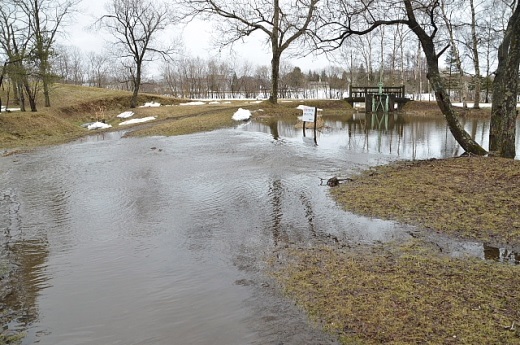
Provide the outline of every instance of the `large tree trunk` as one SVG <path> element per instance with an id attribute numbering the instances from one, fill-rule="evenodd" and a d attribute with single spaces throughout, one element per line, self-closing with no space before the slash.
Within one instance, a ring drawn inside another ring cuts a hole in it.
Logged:
<path id="1" fill-rule="evenodd" d="M 133 92 L 130 105 L 130 108 L 136 108 L 137 106 L 137 100 L 141 82 L 141 64 L 137 62 L 136 74 L 133 78 Z"/>
<path id="2" fill-rule="evenodd" d="M 428 78 L 435 93 L 438 106 L 445 117 L 450 131 L 458 143 L 466 152 L 479 155 L 484 155 L 488 152 L 473 140 L 469 134 L 465 131 L 452 107 L 449 96 L 446 91 L 439 71 L 438 58 L 433 40 L 418 23 L 414 14 L 411 0 L 404 0 L 407 14 L 409 19 L 408 24 L 410 28 L 416 35 L 419 39 L 426 57 L 428 68 Z"/>
<path id="3" fill-rule="evenodd" d="M 272 72 L 271 79 L 272 77 L 271 84 L 272 82 L 271 89 L 271 95 L 269 99 L 271 103 L 276 104 L 278 100 L 279 84 L 279 80 L 280 58 L 280 54 L 278 53 L 273 52 L 273 55 L 271 63 Z"/>
<path id="4" fill-rule="evenodd" d="M 274 8 L 273 17 L 273 22 L 274 26 L 271 35 L 271 48 L 272 52 L 271 69 L 271 95 L 269 99 L 272 104 L 277 104 L 278 98 L 278 91 L 279 73 L 280 65 L 281 51 L 279 45 L 279 36 L 280 14 L 279 0 L 274 0 L 273 3 Z"/>
<path id="5" fill-rule="evenodd" d="M 490 152 L 501 157 L 514 158 L 516 155 L 515 139 L 516 135 L 517 103 L 519 70 L 520 62 L 520 7 L 518 6 L 511 17 L 502 43 L 499 48 L 498 55 L 498 66 L 493 86 L 493 99 L 489 139 L 490 145 Z"/>
<path id="6" fill-rule="evenodd" d="M 51 107 L 50 97 L 49 92 L 49 84 L 47 80 L 46 81 L 47 77 L 45 75 L 42 80 L 43 84 L 44 103 L 44 106 L 47 107 Z"/>

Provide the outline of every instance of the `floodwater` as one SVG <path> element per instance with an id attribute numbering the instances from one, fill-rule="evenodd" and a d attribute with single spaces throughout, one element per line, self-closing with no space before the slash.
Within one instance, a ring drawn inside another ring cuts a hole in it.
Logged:
<path id="1" fill-rule="evenodd" d="M 360 114 L 326 120 L 326 125 L 315 137 L 312 130 L 295 129 L 295 123 L 263 120 L 241 124 L 234 128 L 177 137 L 121 138 L 122 133 L 95 135 L 77 142 L 0 159 L 0 227 L 4 236 L 2 262 L 13 262 L 19 267 L 17 286 L 6 302 L 17 314 L 16 319 L 4 328 L 26 331 L 23 344 L 59 345 L 92 344 L 335 344 L 336 340 L 321 332 L 291 303 L 277 293 L 273 283 L 262 272 L 266 257 L 278 247 L 294 244 L 305 246 L 315 241 L 338 239 L 349 245 L 377 243 L 426 235 L 416 229 L 389 222 L 357 216 L 341 210 L 330 198 L 322 180 L 333 176 L 346 177 L 369 167 L 399 159 L 440 158 L 462 154 L 461 150 L 451 137 L 442 119 L 397 117 L 373 118 Z M 518 262 L 517 250 L 470 242 L 438 240 L 453 255 L 472 255 L 509 262 Z M 485 121 L 473 120 L 465 124 L 468 131 L 486 146 L 487 126 Z"/>

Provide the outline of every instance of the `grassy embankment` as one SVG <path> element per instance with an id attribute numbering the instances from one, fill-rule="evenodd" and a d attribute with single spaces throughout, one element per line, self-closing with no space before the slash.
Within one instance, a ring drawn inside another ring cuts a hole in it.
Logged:
<path id="1" fill-rule="evenodd" d="M 362 246 L 347 249 L 336 246 L 288 249 L 284 254 L 286 259 L 273 265 L 274 274 L 291 297 L 328 330 L 337 333 L 343 344 L 520 344 L 520 266 L 468 257 L 453 257 L 443 254 L 436 245 L 417 239 L 406 243 L 392 243 L 369 247 Z M 450 236 L 513 248 L 520 249 L 520 162 L 496 158 L 473 157 L 401 163 L 378 167 L 331 191 L 334 198 L 349 211 L 373 217 L 398 221 Z"/>
<path id="2" fill-rule="evenodd" d="M 81 127 L 84 123 L 102 120 L 113 126 L 112 130 L 123 129 L 119 125 L 123 120 L 116 117 L 122 112 L 129 110 L 130 92 L 57 84 L 51 88 L 51 108 L 44 108 L 40 98 L 38 112 L 13 112 L 0 114 L 0 149 L 29 148 L 66 142 L 93 132 Z M 158 120 L 134 127 L 135 131 L 129 134 L 135 136 L 158 135 L 180 135 L 232 126 L 234 122 L 231 118 L 235 111 L 240 107 L 252 110 L 255 116 L 297 116 L 302 112 L 295 108 L 300 102 L 289 102 L 273 106 L 266 102 L 261 103 L 242 100 L 227 102 L 207 102 L 203 105 L 191 106 L 179 106 L 180 103 L 185 103 L 190 101 L 142 93 L 139 98 L 139 104 L 154 101 L 168 106 L 132 109 L 135 113 L 134 118 L 155 116 Z M 316 101 L 305 104 L 326 107 L 325 113 L 330 115 L 348 110 L 349 106 L 341 101 Z M 2 95 L 4 102 L 6 97 Z"/>
<path id="3" fill-rule="evenodd" d="M 455 257 L 444 254 L 436 245 L 419 238 L 405 243 L 389 243 L 372 246 L 325 245 L 311 248 L 289 248 L 277 253 L 278 258 L 272 260 L 273 273 L 287 294 L 309 313 L 310 317 L 334 334 L 345 344 L 520 344 L 520 266 L 468 257 Z M 374 168 L 354 178 L 354 182 L 349 182 L 331 190 L 332 195 L 346 210 L 371 217 L 392 220 L 417 226 L 425 231 L 495 246 L 505 246 L 516 251 L 518 260 L 520 249 L 520 162 L 496 158 L 470 157 L 414 162 L 404 162 Z M 434 105 L 415 102 L 406 107 L 405 111 L 424 116 L 441 115 Z M 489 116 L 489 108 L 478 111 L 471 110 L 462 115 L 469 116 Z"/>

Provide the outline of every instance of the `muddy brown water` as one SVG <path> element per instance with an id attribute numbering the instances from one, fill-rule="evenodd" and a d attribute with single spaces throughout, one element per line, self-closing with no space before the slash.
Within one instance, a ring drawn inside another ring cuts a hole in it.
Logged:
<path id="1" fill-rule="evenodd" d="M 135 139 L 121 138 L 123 132 L 95 135 L 77 142 L 0 159 L 0 228 L 2 232 L 2 265 L 16 265 L 17 271 L 13 292 L 2 302 L 12 310 L 12 321 L 3 327 L 7 332 L 25 331 L 24 344 L 226 344 L 336 344 L 335 338 L 321 332 L 292 302 L 285 299 L 263 273 L 264 259 L 278 247 L 290 244 L 306 245 L 318 240 L 338 239 L 350 245 L 399 240 L 422 235 L 415 229 L 384 221 L 357 216 L 341 210 L 328 195 L 328 187 L 321 185 L 321 178 L 348 176 L 373 165 L 400 159 L 442 158 L 462 153 L 447 131 L 442 119 L 371 119 L 361 116 L 327 119 L 326 126 L 317 136 L 315 146 L 312 131 L 307 131 L 305 139 L 292 122 L 263 121 L 240 124 L 235 128 L 184 136 Z M 473 255 L 509 261 L 517 260 L 513 250 L 486 246 L 482 243 L 442 240 L 438 243 L 454 255 Z M 486 122 L 476 120 L 466 124 L 468 131 L 486 140 Z"/>

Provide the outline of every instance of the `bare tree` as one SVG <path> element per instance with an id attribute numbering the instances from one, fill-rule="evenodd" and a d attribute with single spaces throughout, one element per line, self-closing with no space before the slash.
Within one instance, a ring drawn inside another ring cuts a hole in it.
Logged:
<path id="1" fill-rule="evenodd" d="M 84 80 L 85 73 L 86 73 L 83 62 L 84 62 L 84 57 L 80 49 L 75 46 L 57 46 L 56 53 L 51 62 L 52 69 L 51 73 L 55 74 L 62 82 L 75 84 L 78 85 L 82 85 Z"/>
<path id="2" fill-rule="evenodd" d="M 220 17 L 225 20 L 220 22 L 219 31 L 222 35 L 221 46 L 228 46 L 256 32 L 261 32 L 266 36 L 270 45 L 272 57 L 271 62 L 271 94 L 270 101 L 277 104 L 279 83 L 281 57 L 284 52 L 307 32 L 315 16 L 319 0 L 290 0 L 285 1 L 273 0 L 241 1 L 209 0 L 188 0 L 187 4 L 192 8 L 192 14 L 201 15 L 207 14 Z"/>
<path id="3" fill-rule="evenodd" d="M 108 56 L 108 52 L 103 52 L 99 53 L 93 52 L 89 52 L 87 55 L 88 64 L 87 73 L 89 86 L 93 86 L 101 88 L 107 86 L 109 79 L 110 62 Z"/>
<path id="4" fill-rule="evenodd" d="M 133 108 L 137 106 L 137 99 L 142 80 L 143 66 L 145 62 L 152 61 L 158 54 L 166 58 L 175 51 L 170 47 L 162 47 L 157 40 L 158 34 L 166 29 L 172 22 L 172 15 L 165 4 L 148 0 L 113 0 L 107 5 L 108 14 L 100 18 L 96 23 L 112 35 L 115 40 L 114 44 L 120 49 L 123 62 L 130 74 L 133 91 L 130 107 Z M 131 61 L 126 64 L 125 61 Z"/>
<path id="5" fill-rule="evenodd" d="M 79 0 L 13 0 L 15 5 L 19 8 L 26 14 L 31 33 L 32 45 L 32 55 L 36 62 L 38 67 L 39 77 L 43 83 L 44 103 L 45 107 L 50 107 L 51 103 L 50 101 L 49 88 L 52 77 L 50 64 L 57 35 L 64 24 L 64 22 L 73 12 Z"/>
<path id="6" fill-rule="evenodd" d="M 14 95 L 18 100 L 21 110 L 26 112 L 25 103 L 25 94 L 29 99 L 31 111 L 36 112 L 36 95 L 38 80 L 30 81 L 31 77 L 34 73 L 34 62 L 31 58 L 32 45 L 31 47 L 32 33 L 31 28 L 27 23 L 28 19 L 13 2 L 7 1 L 0 8 L 0 18 L 1 22 L 0 29 L 0 45 L 6 57 L 8 63 L 4 65 L 3 74 L 8 75 L 12 82 Z"/>
<path id="7" fill-rule="evenodd" d="M 461 56 L 455 36 L 457 28 L 463 27 L 460 25 L 456 25 L 453 11 L 448 9 L 449 6 L 446 4 L 446 0 L 440 1 L 440 7 L 442 15 L 443 20 L 447 29 L 449 40 L 451 46 L 450 49 L 453 59 L 453 63 L 455 64 L 457 73 L 458 73 L 459 81 L 462 85 L 462 97 L 463 108 L 467 110 L 467 106 L 468 86 L 465 77 L 464 69 Z M 455 8 L 452 5 L 451 8 Z"/>
<path id="8" fill-rule="evenodd" d="M 327 3 L 336 17 L 334 21 L 326 20 L 320 28 L 321 41 L 325 49 L 335 49 L 351 36 L 356 35 L 363 35 L 371 32 L 382 25 L 390 25 L 403 24 L 408 26 L 418 39 L 425 55 L 428 71 L 428 79 L 435 93 L 438 106 L 444 115 L 451 133 L 464 150 L 468 152 L 481 155 L 488 153 L 465 130 L 453 108 L 448 94 L 445 89 L 439 68 L 439 58 L 450 46 L 445 44 L 438 49 L 440 10 L 438 1 L 434 0 L 430 2 L 420 3 L 410 0 L 403 0 L 399 2 L 377 2 L 377 6 L 372 3 L 351 3 L 347 1 L 339 1 L 340 7 L 337 6 L 338 1 L 331 1 Z M 342 13 L 345 17 L 338 19 L 338 13 Z"/>

